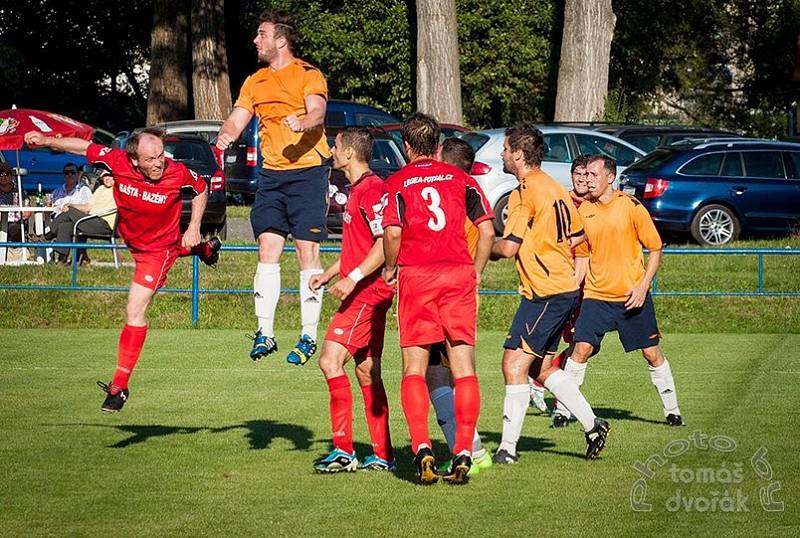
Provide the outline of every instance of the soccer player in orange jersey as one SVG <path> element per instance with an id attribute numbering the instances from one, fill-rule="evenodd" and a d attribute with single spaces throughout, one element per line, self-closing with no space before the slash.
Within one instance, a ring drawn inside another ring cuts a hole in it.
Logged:
<path id="1" fill-rule="evenodd" d="M 266 11 L 260 16 L 257 34 L 254 40 L 259 60 L 267 65 L 246 79 L 231 113 L 221 128 L 216 146 L 223 151 L 236 140 L 254 115 L 258 118 L 263 164 L 250 218 L 253 231 L 259 245 L 259 261 L 254 280 L 254 299 L 258 328 L 254 335 L 250 358 L 256 361 L 279 350 L 274 335 L 274 320 L 281 287 L 280 260 L 287 236 L 291 234 L 295 243 L 300 272 L 301 327 L 299 341 L 286 357 L 289 363 L 303 366 L 315 352 L 323 289 L 310 290 L 309 280 L 322 272 L 319 243 L 326 238 L 326 220 L 330 154 L 324 129 L 324 122 L 328 92 L 325 78 L 317 68 L 294 56 L 293 48 L 296 37 L 295 21 L 282 11 Z"/>
<path id="2" fill-rule="evenodd" d="M 381 279 L 380 270 L 384 260 L 381 223 L 385 200 L 383 181 L 370 170 L 368 164 L 372 156 L 373 137 L 366 127 L 348 127 L 337 134 L 333 152 L 335 168 L 343 171 L 352 186 L 343 217 L 342 249 L 340 257 L 320 275 L 313 276 L 309 284 L 314 291 L 338 276 L 338 280 L 328 292 L 342 302 L 330 322 L 318 363 L 325 376 L 330 394 L 330 411 L 334 450 L 313 464 L 317 472 L 353 471 L 357 469 L 392 471 L 396 469 L 388 422 L 388 404 L 380 369 L 383 348 L 386 316 L 394 298 L 394 290 Z M 355 374 L 364 398 L 365 410 L 373 451 L 360 465 L 353 446 L 352 413 L 353 401 L 350 383 L 343 366 L 351 359 L 355 360 Z"/>
<path id="3" fill-rule="evenodd" d="M 662 242 L 648 212 L 637 199 L 613 188 L 616 172 L 615 162 L 610 157 L 597 155 L 591 158 L 588 164 L 588 201 L 580 206 L 579 212 L 584 219 L 587 243 L 580 245 L 576 252 L 576 266 L 579 280 L 585 277 L 584 297 L 574 333 L 575 348 L 564 369 L 581 385 L 585 375 L 587 361 L 599 345 L 607 332 L 616 330 L 626 353 L 640 349 L 649 366 L 651 380 L 662 401 L 665 420 L 671 426 L 683 426 L 684 422 L 679 409 L 675 385 L 670 366 L 659 347 L 660 337 L 650 291 L 651 282 L 659 267 L 662 253 Z M 643 246 L 649 250 L 647 265 L 643 259 Z"/>
<path id="4" fill-rule="evenodd" d="M 571 249 L 584 240 L 582 221 L 566 190 L 540 168 L 544 150 L 543 134 L 531 124 L 523 124 L 506 130 L 502 156 L 505 171 L 514 174 L 520 184 L 509 197 L 509 214 L 502 239 L 493 245 L 493 257 L 515 258 L 520 280 L 521 301 L 505 341 L 502 365 L 505 382 L 505 391 L 502 440 L 492 460 L 497 464 L 511 464 L 519 462 L 516 448 L 529 400 L 528 373 L 555 395 L 578 419 L 586 432 L 587 460 L 596 458 L 604 446 L 609 427 L 606 421 L 597 417 L 571 377 L 552 365 L 552 359 L 559 343 L 562 331 L 576 305 L 579 295 Z"/>

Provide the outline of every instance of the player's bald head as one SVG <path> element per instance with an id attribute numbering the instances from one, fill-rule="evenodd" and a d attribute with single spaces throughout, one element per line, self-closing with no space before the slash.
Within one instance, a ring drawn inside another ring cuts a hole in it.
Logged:
<path id="1" fill-rule="evenodd" d="M 161 179 L 165 166 L 163 136 L 163 132 L 156 129 L 148 128 L 136 134 L 129 139 L 126 145 L 126 152 L 131 162 L 143 176 L 153 181 L 157 181 Z"/>

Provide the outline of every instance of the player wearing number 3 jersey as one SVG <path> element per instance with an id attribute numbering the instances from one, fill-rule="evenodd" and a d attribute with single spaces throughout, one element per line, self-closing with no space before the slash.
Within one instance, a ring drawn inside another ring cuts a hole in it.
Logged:
<path id="1" fill-rule="evenodd" d="M 433 483 L 438 479 L 428 431 L 429 398 L 425 379 L 431 344 L 446 340 L 455 389 L 456 438 L 453 450 L 454 460 L 444 479 L 451 483 L 463 483 L 471 465 L 472 441 L 480 406 L 479 386 L 474 371 L 474 351 L 477 312 L 476 287 L 488 257 L 493 237 L 492 212 L 480 187 L 471 177 L 456 167 L 433 159 L 438 146 L 440 128 L 433 118 L 417 112 L 404 121 L 401 132 L 410 163 L 386 180 L 387 204 L 383 217 L 385 262 L 384 279 L 393 283 L 398 272 L 398 310 L 400 341 L 403 357 L 402 406 L 408 424 L 419 477 L 422 483 Z M 468 251 L 464 223 L 467 216 L 478 227 L 480 236 L 474 263 Z"/>

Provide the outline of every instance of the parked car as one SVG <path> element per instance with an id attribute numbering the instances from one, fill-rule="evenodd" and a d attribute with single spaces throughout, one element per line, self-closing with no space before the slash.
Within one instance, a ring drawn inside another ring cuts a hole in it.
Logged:
<path id="1" fill-rule="evenodd" d="M 384 179 L 406 164 L 406 158 L 392 137 L 377 127 L 373 132 L 374 139 L 373 146 L 373 154 L 369 164 L 371 170 Z M 328 230 L 333 233 L 340 233 L 342 229 L 342 219 L 344 211 L 350 192 L 350 183 L 341 171 L 332 168 L 329 185 L 329 203 L 327 219 Z M 328 139 L 329 145 L 334 146 L 335 136 L 330 133 Z"/>
<path id="2" fill-rule="evenodd" d="M 542 170 L 551 176 L 568 189 L 572 189 L 570 168 L 574 158 L 582 154 L 590 155 L 597 154 L 607 155 L 615 159 L 619 166 L 619 170 L 641 158 L 645 153 L 637 147 L 610 135 L 591 130 L 568 127 L 542 126 L 541 130 L 546 144 Z M 503 172 L 502 154 L 505 129 L 492 129 L 478 132 L 465 133 L 460 137 L 468 142 L 476 153 L 475 162 L 471 173 L 483 188 L 495 214 L 495 229 L 501 233 L 507 219 L 507 206 L 510 193 L 517 187 L 518 183 L 514 176 Z"/>
<path id="3" fill-rule="evenodd" d="M 229 195 L 245 202 L 252 202 L 257 188 L 259 172 L 262 167 L 262 157 L 260 149 L 260 140 L 257 117 L 254 117 L 237 140 L 224 153 L 224 171 Z M 399 122 L 397 118 L 379 109 L 370 106 L 352 102 L 336 100 L 329 100 L 327 104 L 325 126 L 329 133 L 346 126 L 358 125 L 373 126 L 387 124 L 395 124 Z"/>
<path id="4" fill-rule="evenodd" d="M 461 137 L 470 131 L 462 126 L 455 124 L 442 123 L 440 126 L 442 138 Z M 405 155 L 403 142 L 401 132 L 401 123 L 393 123 L 379 126 L 382 129 L 392 137 L 397 145 Z"/>
<path id="5" fill-rule="evenodd" d="M 90 179 L 84 171 L 85 166 L 87 162 L 85 157 L 44 147 L 29 148 L 26 144 L 19 150 L 4 150 L 0 152 L 11 166 L 16 167 L 18 163 L 20 168 L 26 171 L 22 177 L 23 189 L 28 192 L 35 192 L 41 183 L 43 193 L 48 193 L 63 185 L 64 181 L 63 170 L 67 163 L 73 163 L 82 171 L 81 179 L 87 183 L 91 183 Z"/>
<path id="6" fill-rule="evenodd" d="M 709 141 L 701 143 L 660 147 L 622 172 L 620 184 L 622 190 L 637 197 L 649 211 L 658 229 L 662 231 L 689 233 L 701 245 L 721 246 L 733 241 L 743 232 L 785 233 L 797 230 L 800 223 L 800 144 L 751 139 L 742 139 L 738 141 Z"/>
<path id="7" fill-rule="evenodd" d="M 696 126 L 664 125 L 655 126 L 639 125 L 597 125 L 592 129 L 617 137 L 630 143 L 648 153 L 659 146 L 670 145 L 690 139 L 698 141 L 722 137 L 731 138 L 742 138 L 737 134 L 732 132 Z"/>

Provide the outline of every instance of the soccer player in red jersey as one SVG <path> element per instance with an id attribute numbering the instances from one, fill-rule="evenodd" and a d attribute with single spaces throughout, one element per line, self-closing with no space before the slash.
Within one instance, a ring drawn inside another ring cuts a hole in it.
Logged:
<path id="1" fill-rule="evenodd" d="M 221 242 L 216 237 L 201 243 L 200 226 L 207 200 L 206 182 L 181 164 L 165 157 L 162 132 L 148 128 L 132 136 L 123 150 L 110 148 L 77 138 L 62 138 L 48 137 L 37 131 L 26 132 L 25 140 L 29 145 L 43 146 L 84 156 L 91 162 L 101 162 L 108 166 L 115 178 L 114 195 L 117 207 L 117 231 L 126 244 L 135 262 L 134 276 L 129 291 L 125 325 L 120 335 L 117 368 L 110 384 L 98 383 L 107 395 L 100 409 L 109 412 L 119 412 L 129 397 L 128 382 L 132 371 L 139 359 L 147 334 L 146 311 L 156 291 L 164 285 L 168 272 L 178 257 L 197 254 L 208 265 L 216 263 Z M 182 204 L 181 190 L 185 186 L 195 191 L 189 225 L 185 233 L 180 234 L 180 221 Z"/>
<path id="2" fill-rule="evenodd" d="M 368 164 L 372 155 L 373 137 L 366 127 L 348 127 L 337 134 L 333 151 L 334 167 L 343 171 L 352 186 L 343 217 L 342 248 L 340 257 L 321 274 L 312 277 L 309 284 L 314 292 L 338 275 L 339 279 L 328 291 L 343 302 L 329 323 L 318 364 L 326 377 L 330 397 L 329 403 L 334 450 L 313 464 L 316 472 L 354 471 L 358 468 L 368 470 L 396 470 L 388 422 L 388 402 L 381 376 L 381 357 L 383 348 L 386 316 L 394 298 L 394 289 L 379 278 L 384 259 L 381 221 L 385 200 L 383 181 L 370 170 Z M 343 367 L 352 357 L 355 361 L 355 374 L 364 398 L 366 418 L 374 452 L 359 465 L 352 439 L 352 414 L 353 401 L 350 383 Z"/>
<path id="3" fill-rule="evenodd" d="M 434 160 L 441 131 L 435 118 L 415 112 L 402 123 L 401 132 L 409 164 L 388 178 L 385 184 L 388 197 L 383 219 L 385 263 L 383 275 L 387 283 L 397 282 L 399 333 L 403 359 L 403 378 L 401 388 L 401 402 L 408 425 L 419 478 L 423 484 L 434 484 L 438 479 L 428 428 L 429 399 L 425 378 L 431 344 L 445 340 L 455 388 L 456 438 L 450 470 L 442 477 L 449 483 L 459 484 L 465 482 L 471 466 L 471 447 L 480 405 L 479 385 L 474 368 L 477 304 L 476 291 L 491 248 L 494 234 L 491 210 L 481 189 L 475 180 L 456 167 Z M 463 222 L 467 216 L 478 226 L 480 237 L 474 264 L 468 252 Z"/>

